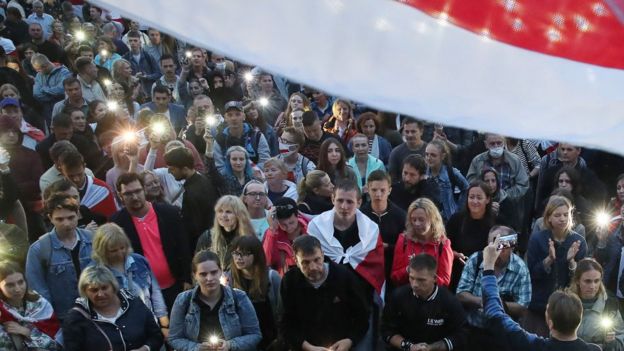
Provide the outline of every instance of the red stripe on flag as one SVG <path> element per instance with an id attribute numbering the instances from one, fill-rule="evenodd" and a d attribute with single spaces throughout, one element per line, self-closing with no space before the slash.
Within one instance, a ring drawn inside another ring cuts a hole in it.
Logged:
<path id="1" fill-rule="evenodd" d="M 384 256 L 383 243 L 381 238 L 381 234 L 377 234 L 378 239 L 374 250 L 369 251 L 363 261 L 358 264 L 355 270 L 361 276 L 370 284 L 374 287 L 377 293 L 381 296 L 383 286 L 385 281 L 384 260 Z"/>
<path id="2" fill-rule="evenodd" d="M 401 2 L 433 16 L 483 36 L 488 39 L 492 39 L 526 49 L 573 60 L 611 68 L 624 69 L 624 27 L 610 7 L 605 1 L 572 0 L 566 1 L 522 0 L 475 0 L 467 1 L 449 0 L 445 1 L 433 0 L 401 0 Z M 624 4 L 623 0 L 611 1 Z"/>

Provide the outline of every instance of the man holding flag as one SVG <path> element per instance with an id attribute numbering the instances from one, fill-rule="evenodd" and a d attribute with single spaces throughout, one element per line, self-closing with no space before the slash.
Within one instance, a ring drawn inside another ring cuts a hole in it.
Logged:
<path id="1" fill-rule="evenodd" d="M 356 349 L 370 349 L 372 341 L 378 339 L 372 335 L 377 328 L 375 324 L 379 311 L 378 307 L 382 302 L 381 297 L 385 288 L 384 261 L 383 244 L 378 225 L 371 220 L 359 210 L 362 200 L 362 194 L 357 184 L 351 181 L 345 181 L 336 184 L 332 198 L 334 208 L 317 216 L 309 224 L 307 233 L 319 239 L 325 256 L 336 263 L 345 265 L 348 269 L 354 271 L 361 282 L 367 296 L 369 305 L 373 307 L 372 319 L 366 336 Z"/>

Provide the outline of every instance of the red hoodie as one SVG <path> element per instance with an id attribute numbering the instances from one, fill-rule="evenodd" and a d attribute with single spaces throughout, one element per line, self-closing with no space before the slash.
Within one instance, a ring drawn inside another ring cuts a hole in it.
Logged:
<path id="1" fill-rule="evenodd" d="M 267 265 L 278 272 L 282 277 L 289 268 L 296 265 L 294 253 L 292 249 L 292 241 L 288 238 L 288 234 L 280 228 L 278 227 L 277 232 L 273 234 L 271 228 L 267 229 L 264 236 L 263 247 L 265 253 Z M 308 222 L 302 215 L 297 215 L 298 221 L 301 228 L 301 235 L 307 235 L 307 228 Z"/>

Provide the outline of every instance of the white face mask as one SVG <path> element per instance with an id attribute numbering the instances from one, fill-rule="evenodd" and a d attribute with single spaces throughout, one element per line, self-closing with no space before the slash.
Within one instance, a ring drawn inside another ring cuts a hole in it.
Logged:
<path id="1" fill-rule="evenodd" d="M 215 64 L 215 68 L 218 70 L 224 71 L 226 67 L 226 62 L 219 62 Z"/>
<path id="2" fill-rule="evenodd" d="M 491 149 L 489 149 L 489 153 L 491 157 L 495 158 L 499 158 L 503 155 L 504 151 L 504 147 L 500 146 L 501 147 L 495 147 Z"/>
<path id="3" fill-rule="evenodd" d="M 282 156 L 283 154 L 283 157 L 287 157 L 291 155 L 297 151 L 298 145 L 294 144 L 287 144 L 280 142 L 279 143 L 279 151 Z"/>

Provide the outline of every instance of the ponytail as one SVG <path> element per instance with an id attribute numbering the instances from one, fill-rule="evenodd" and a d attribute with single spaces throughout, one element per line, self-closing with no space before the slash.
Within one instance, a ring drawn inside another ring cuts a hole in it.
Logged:
<path id="1" fill-rule="evenodd" d="M 301 203 L 305 202 L 305 198 L 313 192 L 313 189 L 320 187 L 322 184 L 322 180 L 327 174 L 326 172 L 319 170 L 313 170 L 304 175 L 303 179 L 299 182 L 297 190 L 298 194 L 298 202 Z"/>

